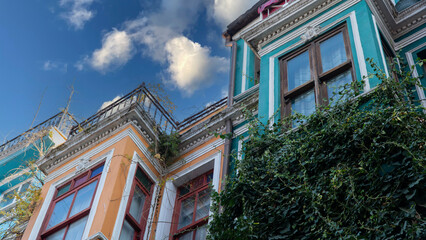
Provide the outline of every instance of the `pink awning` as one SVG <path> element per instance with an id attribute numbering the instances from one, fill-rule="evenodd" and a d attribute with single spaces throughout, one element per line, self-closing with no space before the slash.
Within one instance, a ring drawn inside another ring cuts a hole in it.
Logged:
<path id="1" fill-rule="evenodd" d="M 260 6 L 258 9 L 258 12 L 259 14 L 263 12 L 264 10 L 272 5 L 285 1 L 283 0 L 270 0 Z"/>

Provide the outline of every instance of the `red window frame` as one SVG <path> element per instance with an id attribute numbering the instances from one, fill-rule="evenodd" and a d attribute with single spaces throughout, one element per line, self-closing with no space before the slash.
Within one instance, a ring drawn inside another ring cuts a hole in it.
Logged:
<path id="1" fill-rule="evenodd" d="M 84 173 L 81 174 L 69 181 L 56 188 L 55 194 L 53 200 L 52 200 L 41 228 L 42 230 L 39 235 L 38 239 L 45 239 L 56 232 L 65 228 L 64 239 L 68 232 L 69 227 L 71 224 L 88 215 L 91 209 L 97 189 L 99 184 L 99 180 L 101 176 L 103 171 L 102 171 L 91 177 L 92 172 L 96 169 L 104 165 L 102 162 Z M 92 197 L 89 207 L 70 217 L 69 216 L 74 204 L 77 195 L 76 193 L 81 189 L 87 186 L 96 181 L 97 181 Z M 49 222 L 54 209 L 56 203 L 73 194 L 74 194 L 72 202 L 70 206 L 67 214 L 67 218 L 63 221 L 53 226 L 49 229 L 46 229 Z M 65 192 L 58 196 L 58 191 L 67 186 L 69 183 L 70 185 L 69 189 Z M 80 182 L 78 186 L 75 186 L 76 180 L 79 180 L 84 177 L 87 179 L 83 182 Z"/>
<path id="2" fill-rule="evenodd" d="M 211 170 L 191 180 L 182 186 L 178 188 L 176 200 L 174 209 L 172 225 L 171 230 L 172 233 L 170 239 L 177 240 L 184 234 L 208 223 L 208 216 L 205 217 L 196 221 L 195 220 L 197 206 L 199 193 L 209 188 L 209 185 L 212 180 L 213 176 L 213 170 Z M 194 196 L 195 196 L 194 209 L 193 213 L 192 222 L 188 225 L 178 230 L 179 218 L 182 201 Z M 186 188 L 187 190 L 189 185 L 190 191 L 180 196 L 181 191 Z"/>
<path id="3" fill-rule="evenodd" d="M 129 195 L 129 198 L 126 209 L 125 220 L 131 225 L 134 230 L 133 240 L 142 240 L 144 235 L 148 217 L 154 186 L 153 182 L 148 176 L 142 168 L 138 166 L 134 178 L 131 191 Z M 130 209 L 136 186 L 140 188 L 146 196 L 143 208 L 142 213 L 141 219 L 139 221 L 133 217 L 130 213 Z M 150 189 L 147 189 L 143 183 L 138 179 L 137 174 L 138 170 L 142 172 L 149 181 L 150 181 L 151 185 Z M 124 220 L 123 223 L 124 226 Z"/>

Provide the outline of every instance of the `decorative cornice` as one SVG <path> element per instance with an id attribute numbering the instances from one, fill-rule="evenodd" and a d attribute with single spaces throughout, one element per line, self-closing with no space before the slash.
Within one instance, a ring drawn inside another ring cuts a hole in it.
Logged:
<path id="1" fill-rule="evenodd" d="M 37 163 L 41 170 L 47 173 L 63 163 L 68 161 L 73 157 L 81 153 L 105 140 L 114 134 L 126 128 L 129 124 L 133 124 L 134 126 L 149 144 L 153 142 L 153 138 L 158 137 L 152 133 L 152 126 L 148 125 L 138 110 L 134 109 L 130 111 L 124 111 L 119 114 L 114 115 L 104 119 L 94 126 L 79 134 L 74 136 L 62 145 L 50 151 L 45 158 L 40 159 Z"/>
<path id="2" fill-rule="evenodd" d="M 248 41 L 252 41 L 256 45 L 258 50 L 289 31 L 330 8 L 343 0 L 325 0 L 321 1 L 301 0 L 282 8 L 282 9 L 278 12 L 258 24 L 246 32 L 242 34 L 242 37 Z"/>
<path id="3" fill-rule="evenodd" d="M 371 0 L 367 0 L 367 2 L 375 11 L 379 15 L 392 35 L 394 39 L 398 38 L 419 26 L 423 25 L 426 21 L 426 15 L 423 14 L 426 7 L 426 1 L 422 1 L 406 9 L 401 12 L 397 12 L 394 6 L 385 1 Z"/>

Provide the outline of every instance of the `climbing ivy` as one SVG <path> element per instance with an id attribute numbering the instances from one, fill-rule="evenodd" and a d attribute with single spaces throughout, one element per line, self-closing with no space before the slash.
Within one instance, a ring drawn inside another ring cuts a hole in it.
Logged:
<path id="1" fill-rule="evenodd" d="M 234 177 L 227 180 L 226 190 L 220 193 L 213 193 L 213 215 L 209 228 L 209 239 L 426 239 L 426 182 L 425 175 L 426 145 L 426 121 L 425 110 L 414 96 L 416 79 L 411 77 L 411 71 L 404 72 L 397 70 L 398 80 L 389 78 L 369 59 L 374 71 L 369 77 L 379 79 L 381 84 L 368 93 L 359 94 L 362 84 L 347 85 L 338 91 L 338 96 L 329 106 L 319 109 L 312 115 L 305 117 L 295 114 L 270 127 L 269 123 L 263 124 L 254 118 L 249 129 L 249 137 L 243 148 L 244 160 L 235 163 L 238 171 Z M 302 124 L 296 130 L 289 127 L 296 120 Z"/>

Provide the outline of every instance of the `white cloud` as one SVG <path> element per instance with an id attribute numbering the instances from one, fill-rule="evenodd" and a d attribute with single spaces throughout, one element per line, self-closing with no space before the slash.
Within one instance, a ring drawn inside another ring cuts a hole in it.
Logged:
<path id="1" fill-rule="evenodd" d="M 210 49 L 206 47 L 202 47 L 199 43 L 196 43 L 183 36 L 173 38 L 173 39 L 167 42 L 165 48 L 167 52 L 167 57 L 169 65 L 168 70 L 171 76 L 171 81 L 178 86 L 178 88 L 182 90 L 190 96 L 193 92 L 203 86 L 209 85 L 215 72 L 226 72 L 227 62 L 225 58 L 210 56 Z"/>
<path id="2" fill-rule="evenodd" d="M 86 61 L 89 61 L 90 65 L 95 69 L 101 72 L 106 72 L 121 66 L 125 64 L 129 60 L 130 60 L 133 54 L 133 45 L 131 40 L 128 34 L 124 31 L 119 31 L 115 29 L 114 30 L 104 35 L 102 42 L 102 48 L 95 50 L 90 58 L 86 58 Z M 76 64 L 77 69 L 82 68 L 81 64 Z"/>
<path id="3" fill-rule="evenodd" d="M 69 64 L 58 61 L 56 61 L 48 60 L 43 63 L 43 70 L 48 71 L 59 70 L 57 71 L 67 72 L 68 65 Z"/>
<path id="4" fill-rule="evenodd" d="M 117 30 L 115 29 L 104 35 L 101 48 L 96 50 L 90 55 L 77 62 L 74 66 L 80 71 L 87 65 L 100 72 L 104 73 L 114 69 L 127 63 L 137 51 L 141 52 L 145 56 L 164 65 L 165 71 L 162 73 L 166 82 L 171 83 L 187 95 L 191 95 L 195 91 L 201 87 L 209 85 L 217 73 L 221 73 L 227 70 L 228 64 L 227 60 L 223 57 L 213 56 L 209 48 L 191 40 L 184 36 L 190 29 L 190 27 L 198 21 L 199 15 L 205 8 L 212 6 L 212 0 L 203 0 L 167 1 L 163 0 L 159 5 L 158 10 L 140 16 L 135 19 L 124 22 L 122 26 Z"/>
<path id="5" fill-rule="evenodd" d="M 214 0 L 213 6 L 210 13 L 214 19 L 224 30 L 230 23 L 236 19 L 252 6 L 258 2 L 258 0 Z"/>
<path id="6" fill-rule="evenodd" d="M 94 11 L 89 9 L 92 4 L 95 0 L 61 0 L 59 4 L 60 4 L 60 6 L 66 9 L 66 12 L 62 13 L 61 16 L 63 18 L 76 30 L 83 29 L 86 22 L 87 22 L 94 17 L 95 13 Z"/>
<path id="7" fill-rule="evenodd" d="M 107 107 L 113 103 L 121 98 L 121 96 L 116 96 L 116 97 L 111 100 L 112 101 L 107 101 L 102 104 L 98 111 L 99 111 Z"/>
<path id="8" fill-rule="evenodd" d="M 207 108 L 211 106 L 211 105 L 215 103 L 215 101 L 211 101 L 205 104 L 205 108 Z"/>

